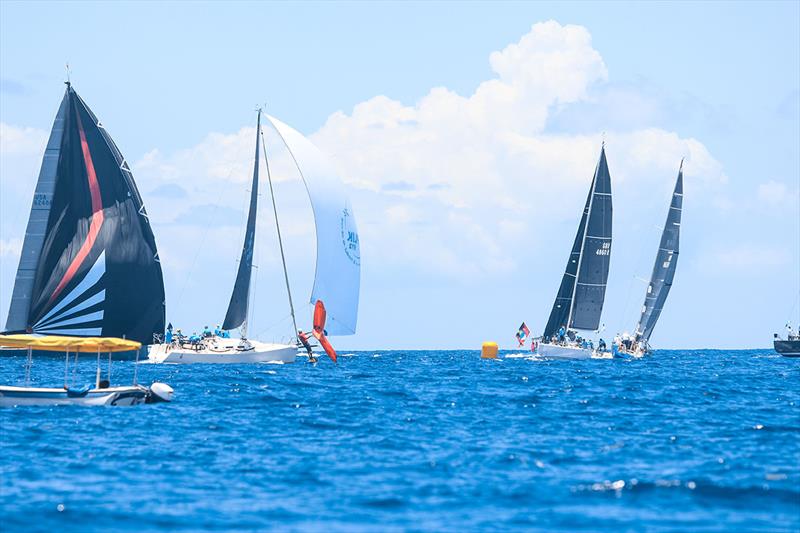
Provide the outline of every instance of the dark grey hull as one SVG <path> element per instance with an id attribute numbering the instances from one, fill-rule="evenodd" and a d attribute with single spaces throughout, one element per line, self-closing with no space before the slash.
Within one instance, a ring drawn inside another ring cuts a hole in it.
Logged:
<path id="1" fill-rule="evenodd" d="M 786 357 L 800 357 L 800 340 L 774 340 L 774 347 L 775 351 L 782 355 Z"/>

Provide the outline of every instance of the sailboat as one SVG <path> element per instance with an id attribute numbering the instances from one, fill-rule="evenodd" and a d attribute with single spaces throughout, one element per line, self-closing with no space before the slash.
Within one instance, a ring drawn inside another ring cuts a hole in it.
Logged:
<path id="1" fill-rule="evenodd" d="M 612 201 L 610 177 L 603 143 L 586 202 L 566 268 L 558 292 L 536 353 L 542 357 L 557 359 L 584 359 L 592 357 L 595 351 L 585 343 L 580 342 L 576 330 L 598 330 L 603 306 L 609 269 L 612 235 Z"/>
<path id="2" fill-rule="evenodd" d="M 633 338 L 628 345 L 623 341 L 620 351 L 636 356 L 642 356 L 650 351 L 649 340 L 662 311 L 664 304 L 672 286 L 675 274 L 679 252 L 679 246 L 683 193 L 683 161 L 681 161 L 668 213 L 656 256 L 654 265 L 641 313 Z"/>
<path id="3" fill-rule="evenodd" d="M 165 297 L 162 272 L 153 232 L 129 166 L 106 130 L 68 81 L 67 87 L 52 128 L 37 182 L 15 281 L 2 346 L 15 346 L 7 341 L 23 334 L 24 340 L 17 338 L 18 348 L 41 349 L 42 344 L 74 353 L 97 349 L 99 370 L 99 353 L 121 351 L 112 348 L 128 342 L 125 352 L 144 343 L 152 343 L 155 336 L 163 332 L 165 320 Z M 21 404 L 80 403 L 76 394 L 62 399 L 70 385 L 65 381 L 65 387 L 52 394 L 28 387 L 2 387 L 2 396 L 13 394 Z M 133 386 L 116 388 L 117 393 L 142 399 L 150 391 L 134 382 Z M 105 383 L 104 391 L 93 395 L 107 397 L 109 383 Z M 93 342 L 85 341 L 84 337 L 94 338 Z"/>
<path id="4" fill-rule="evenodd" d="M 355 333 L 357 319 L 360 279 L 360 251 L 358 234 L 351 206 L 343 191 L 342 183 L 323 154 L 307 139 L 295 130 L 272 116 L 266 115 L 266 119 L 280 137 L 300 175 L 310 199 L 315 221 L 317 252 L 315 277 L 310 303 L 324 302 L 323 308 L 326 312 L 325 333 L 332 335 L 347 335 Z M 247 223 L 244 242 L 236 279 L 222 329 L 228 331 L 239 328 L 240 338 L 231 338 L 210 334 L 198 342 L 188 343 L 179 340 L 152 346 L 149 353 L 150 361 L 158 363 L 248 363 L 261 362 L 292 363 L 297 355 L 298 344 L 265 343 L 249 339 L 247 335 L 248 316 L 252 307 L 251 282 L 252 262 L 255 243 L 257 219 L 260 151 L 263 150 L 287 292 L 289 308 L 294 328 L 299 334 L 290 286 L 265 140 L 261 125 L 261 110 L 257 119 L 255 158 Z M 319 332 L 319 342 L 336 357 L 323 334 Z"/>

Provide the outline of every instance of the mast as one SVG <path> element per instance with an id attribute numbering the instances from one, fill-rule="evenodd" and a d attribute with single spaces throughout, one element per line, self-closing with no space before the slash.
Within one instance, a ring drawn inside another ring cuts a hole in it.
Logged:
<path id="1" fill-rule="evenodd" d="M 260 120 L 258 134 L 260 134 L 262 143 L 266 168 L 276 227 L 285 280 L 293 327 L 293 335 L 296 335 L 298 331 L 294 307 L 291 292 L 287 268 L 279 223 L 279 219 L 277 211 L 276 203 L 267 154 L 265 142 L 263 133 L 260 128 Z"/>

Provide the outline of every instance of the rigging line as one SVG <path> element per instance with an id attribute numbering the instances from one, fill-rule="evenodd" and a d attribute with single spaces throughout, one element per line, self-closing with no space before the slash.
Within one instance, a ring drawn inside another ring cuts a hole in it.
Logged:
<path id="1" fill-rule="evenodd" d="M 282 327 L 282 323 L 286 321 L 287 319 L 291 318 L 291 314 L 286 314 L 275 321 L 267 325 L 258 332 L 256 336 L 262 336 L 267 332 L 278 327 Z"/>
<path id="2" fill-rule="evenodd" d="M 274 214 L 279 245 L 283 267 L 289 303 L 293 326 L 293 335 L 296 335 L 298 330 L 293 302 L 290 287 L 288 273 L 280 229 L 276 203 L 266 149 L 265 138 L 262 130 L 260 132 L 267 174 Z"/>
<path id="3" fill-rule="evenodd" d="M 623 309 L 618 323 L 623 324 L 633 313 L 631 312 L 632 298 L 632 292 L 634 285 L 633 281 L 640 281 L 644 279 L 634 274 L 630 280 L 629 279 L 625 305 Z M 639 250 L 637 261 L 634 263 L 635 267 L 635 272 L 641 272 L 643 263 L 645 257 L 646 247 L 643 240 L 642 244 L 638 246 Z M 659 233 L 651 231 L 654 228 L 659 228 L 655 225 L 643 233 L 647 234 L 646 242 L 650 242 L 649 234 L 658 235 L 659 243 L 661 237 Z M 650 283 L 649 276 L 645 281 L 647 287 Z M 658 250 L 653 260 L 654 262 L 658 256 Z M 654 217 L 658 215 L 656 211 L 652 210 L 656 215 L 651 215 Z M 636 323 L 639 324 L 639 319 L 636 319 Z M 638 313 L 641 314 L 641 308 Z"/>
<path id="4" fill-rule="evenodd" d="M 200 244 L 197 248 L 189 270 L 186 276 L 177 300 L 177 305 L 181 304 L 183 300 L 182 299 L 189 282 L 191 278 L 200 253 L 205 247 L 208 235 L 216 220 L 219 209 L 219 204 L 213 204 L 213 209 L 209 220 L 209 224 L 206 225 Z M 230 175 L 230 170 L 229 172 L 228 178 Z"/>

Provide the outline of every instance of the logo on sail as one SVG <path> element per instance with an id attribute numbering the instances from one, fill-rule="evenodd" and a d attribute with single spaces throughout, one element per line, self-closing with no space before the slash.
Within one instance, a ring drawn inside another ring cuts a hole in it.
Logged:
<path id="1" fill-rule="evenodd" d="M 355 266 L 360 266 L 360 255 L 359 238 L 352 215 L 346 207 L 342 212 L 341 223 L 341 230 L 342 244 L 346 255 Z"/>

